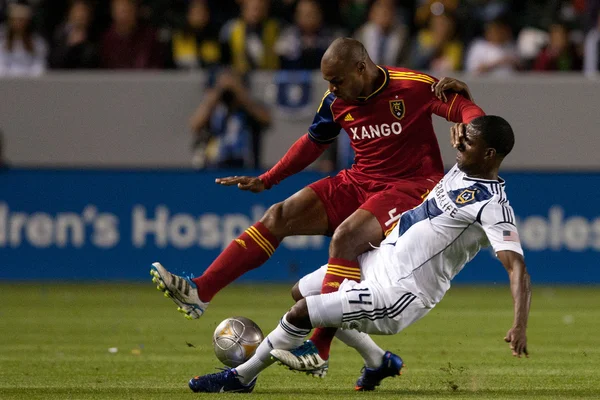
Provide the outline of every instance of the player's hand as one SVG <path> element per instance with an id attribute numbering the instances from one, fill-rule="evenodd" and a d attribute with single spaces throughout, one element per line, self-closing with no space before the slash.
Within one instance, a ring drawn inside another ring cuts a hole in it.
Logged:
<path id="1" fill-rule="evenodd" d="M 444 91 L 451 91 L 463 94 L 468 100 L 473 101 L 471 94 L 468 87 L 466 83 L 457 79 L 448 77 L 444 77 L 437 82 L 434 82 L 431 86 L 431 91 L 434 92 L 435 96 L 443 102 L 447 102 L 447 97 Z"/>
<path id="2" fill-rule="evenodd" d="M 450 135 L 450 140 L 451 144 L 454 148 L 458 149 L 465 137 L 465 135 L 466 125 L 462 123 L 456 123 L 458 124 L 454 124 L 451 128 Z"/>
<path id="3" fill-rule="evenodd" d="M 505 339 L 504 337 L 505 342 L 509 343 L 511 351 L 513 356 L 520 358 L 523 353 L 528 358 L 527 343 L 526 332 L 526 328 L 522 327 L 512 327 L 507 333 Z"/>
<path id="4" fill-rule="evenodd" d="M 234 176 L 232 177 L 218 178 L 214 181 L 218 184 L 226 186 L 231 186 L 236 185 L 239 189 L 247 191 L 248 190 L 254 193 L 258 193 L 265 190 L 265 186 L 263 182 L 260 178 L 256 177 L 238 176 Z"/>

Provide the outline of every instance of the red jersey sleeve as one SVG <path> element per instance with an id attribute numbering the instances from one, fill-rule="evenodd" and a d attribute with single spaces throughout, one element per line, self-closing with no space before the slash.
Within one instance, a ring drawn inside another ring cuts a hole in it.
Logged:
<path id="1" fill-rule="evenodd" d="M 266 189 L 270 189 L 272 186 L 277 184 L 284 179 L 303 170 L 318 158 L 329 146 L 329 144 L 321 144 L 314 141 L 306 134 L 296 141 L 279 162 L 272 168 L 259 177 L 263 182 Z"/>
<path id="2" fill-rule="evenodd" d="M 444 102 L 440 100 L 432 94 L 432 99 L 430 103 L 430 108 L 431 112 L 446 119 L 446 120 L 457 123 L 468 123 L 475 118 L 485 115 L 485 112 L 478 106 L 469 100 L 468 100 L 461 95 L 456 93 L 448 95 L 448 101 Z"/>
<path id="3" fill-rule="evenodd" d="M 308 129 L 308 133 L 296 141 L 280 161 L 272 168 L 259 177 L 263 182 L 267 190 L 284 179 L 303 170 L 318 158 L 329 146 L 339 134 L 342 127 L 335 121 L 331 107 L 336 98 L 328 90 L 324 95 L 316 113 L 312 123 Z"/>

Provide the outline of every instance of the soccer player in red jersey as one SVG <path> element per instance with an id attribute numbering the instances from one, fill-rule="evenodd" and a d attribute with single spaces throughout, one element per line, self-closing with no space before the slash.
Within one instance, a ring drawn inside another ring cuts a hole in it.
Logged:
<path id="1" fill-rule="evenodd" d="M 200 277 L 189 280 L 172 274 L 158 263 L 153 264 L 152 274 L 160 290 L 165 291 L 189 318 L 199 318 L 216 293 L 243 274 L 265 263 L 285 237 L 296 235 L 332 235 L 329 252 L 328 270 L 322 285 L 322 293 L 335 292 L 344 279 L 360 281 L 361 277 L 357 256 L 379 243 L 395 225 L 401 213 L 418 205 L 443 175 L 443 163 L 431 119 L 433 113 L 450 121 L 467 123 L 484 113 L 479 107 L 458 93 L 448 94 L 447 101 L 441 101 L 431 89 L 437 80 L 428 75 L 403 68 L 378 66 L 370 59 L 363 45 L 354 39 L 340 38 L 332 43 L 322 58 L 321 73 L 329 85 L 307 134 L 303 135 L 274 167 L 259 177 L 232 177 L 217 179 L 218 185 L 237 185 L 239 189 L 259 192 L 272 187 L 287 177 L 301 171 L 317 159 L 335 139 L 342 128 L 349 134 L 355 155 L 355 165 L 333 177 L 327 177 L 304 188 L 286 200 L 269 208 L 261 220 L 250 227 L 227 247 Z M 323 361 L 327 360 L 335 329 L 316 329 L 311 340 Z M 465 88 L 449 83 L 447 89 Z M 296 289 L 297 295 L 309 295 Z"/>

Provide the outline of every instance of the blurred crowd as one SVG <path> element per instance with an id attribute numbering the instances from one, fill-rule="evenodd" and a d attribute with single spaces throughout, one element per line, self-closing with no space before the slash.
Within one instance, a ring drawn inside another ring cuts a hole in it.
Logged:
<path id="1" fill-rule="evenodd" d="M 266 0 L 0 0 L 0 76 L 39 75 L 50 69 L 204 69 L 226 65 L 241 73 L 257 69 L 318 69 L 322 54 L 335 37 L 352 36 L 362 41 L 376 63 L 411 67 L 438 75 L 464 70 L 472 73 L 505 75 L 517 71 L 577 71 L 594 72 L 600 70 L 600 0 Z"/>

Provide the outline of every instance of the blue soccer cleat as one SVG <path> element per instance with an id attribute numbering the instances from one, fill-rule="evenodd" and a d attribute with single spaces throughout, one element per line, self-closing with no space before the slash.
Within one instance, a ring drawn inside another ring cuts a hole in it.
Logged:
<path id="1" fill-rule="evenodd" d="M 377 385 L 378 387 L 384 378 L 397 376 L 402 374 L 401 370 L 404 364 L 402 359 L 398 356 L 388 351 L 383 355 L 383 361 L 380 367 L 374 369 L 363 367 L 361 376 L 357 381 L 355 388 L 358 391 L 374 391 Z"/>
<path id="2" fill-rule="evenodd" d="M 282 365 L 287 367 L 291 370 L 304 372 L 315 377 L 323 378 L 326 376 L 328 369 L 328 360 L 323 360 L 320 356 L 316 347 L 312 341 L 307 340 L 300 346 L 294 349 L 290 350 L 275 349 L 270 352 L 271 356 Z"/>
<path id="3" fill-rule="evenodd" d="M 231 392 L 232 393 L 249 393 L 253 391 L 257 378 L 251 381 L 249 384 L 245 385 L 239 380 L 239 375 L 235 369 L 226 368 L 221 372 L 199 376 L 190 379 L 189 384 L 190 389 L 194 392 L 217 393 Z"/>

